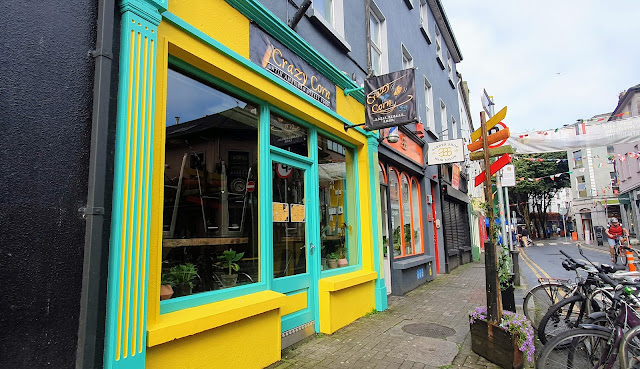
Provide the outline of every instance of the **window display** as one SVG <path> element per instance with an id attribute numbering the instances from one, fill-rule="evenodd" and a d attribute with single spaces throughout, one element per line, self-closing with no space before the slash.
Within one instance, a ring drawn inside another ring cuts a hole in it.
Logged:
<path id="1" fill-rule="evenodd" d="M 318 133 L 318 158 L 320 227 L 322 270 L 333 269 L 339 267 L 358 264 L 358 258 L 357 229 L 354 162 L 354 154 L 353 150 Z"/>
<path id="2" fill-rule="evenodd" d="M 391 216 L 391 221 L 393 236 L 393 257 L 402 255 L 402 240 L 403 234 L 401 221 L 400 194 L 399 181 L 398 179 L 399 173 L 394 169 L 390 167 L 388 176 L 389 182 Z"/>
<path id="3" fill-rule="evenodd" d="M 411 204 L 409 187 L 409 183 L 406 175 L 404 173 L 401 178 L 401 191 L 402 213 L 402 220 L 404 237 L 403 238 L 404 251 L 404 255 L 409 255 L 414 253 L 413 240 L 411 222 Z"/>
<path id="4" fill-rule="evenodd" d="M 169 69 L 167 85 L 166 128 L 164 177 L 164 202 L 162 256 L 162 285 L 172 285 L 174 292 L 171 298 L 257 282 L 259 278 L 258 223 L 258 108 L 253 105 L 194 79 L 178 71 Z"/>
<path id="5" fill-rule="evenodd" d="M 411 182 L 412 213 L 412 226 L 414 237 L 413 237 L 415 248 L 414 246 L 415 253 L 422 253 L 423 251 L 422 229 L 421 216 L 421 202 L 420 204 L 421 194 L 419 184 L 414 177 Z"/>

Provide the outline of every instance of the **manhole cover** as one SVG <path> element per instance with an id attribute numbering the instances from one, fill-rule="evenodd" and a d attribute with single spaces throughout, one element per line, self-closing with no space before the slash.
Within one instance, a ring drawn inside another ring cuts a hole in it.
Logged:
<path id="1" fill-rule="evenodd" d="M 441 325 L 433 323 L 414 323 L 412 324 L 403 325 L 402 330 L 405 332 L 413 335 L 434 338 L 438 338 L 443 339 L 453 335 L 457 332 L 454 329 Z"/>

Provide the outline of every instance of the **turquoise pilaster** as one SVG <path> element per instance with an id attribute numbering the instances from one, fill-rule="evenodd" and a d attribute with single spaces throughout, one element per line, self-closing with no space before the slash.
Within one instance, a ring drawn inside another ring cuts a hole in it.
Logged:
<path id="1" fill-rule="evenodd" d="M 149 236 L 150 231 L 154 118 L 154 104 L 157 28 L 162 18 L 158 10 L 166 8 L 166 0 L 147 1 L 141 0 L 125 0 L 120 3 L 121 16 L 121 46 L 119 58 L 119 85 L 116 123 L 114 184 L 113 189 L 113 207 L 110 242 L 104 362 L 104 368 L 145 368 L 146 337 Z"/>
<path id="2" fill-rule="evenodd" d="M 369 170 L 369 176 L 371 192 L 371 217 L 373 237 L 374 242 L 373 245 L 374 268 L 379 277 L 375 281 L 375 305 L 377 311 L 383 311 L 388 308 L 387 297 L 387 291 L 384 278 L 389 276 L 382 276 L 383 267 L 382 264 L 382 253 L 383 255 L 381 235 L 382 234 L 380 216 L 380 206 L 381 200 L 379 191 L 380 187 L 378 171 L 377 169 L 379 165 L 378 156 L 378 148 L 379 144 L 377 135 L 369 133 L 367 137 Z"/>

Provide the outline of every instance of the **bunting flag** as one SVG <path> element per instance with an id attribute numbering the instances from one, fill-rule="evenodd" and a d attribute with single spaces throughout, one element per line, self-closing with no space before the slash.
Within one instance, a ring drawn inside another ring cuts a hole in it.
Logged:
<path id="1" fill-rule="evenodd" d="M 574 172 L 572 171 L 566 171 L 568 172 L 563 172 L 541 177 L 535 178 L 530 178 L 522 177 L 518 178 L 516 182 L 522 182 L 526 180 L 533 182 L 536 181 L 536 182 L 541 180 L 545 178 L 549 178 L 554 181 L 561 176 L 565 174 L 570 174 Z"/>

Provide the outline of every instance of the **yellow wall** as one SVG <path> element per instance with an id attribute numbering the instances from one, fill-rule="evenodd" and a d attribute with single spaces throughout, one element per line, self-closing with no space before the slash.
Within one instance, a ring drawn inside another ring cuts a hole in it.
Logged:
<path id="1" fill-rule="evenodd" d="M 278 310 L 273 310 L 268 312 L 192 336 L 173 341 L 147 349 L 147 368 L 159 369 L 166 368 L 176 369 L 185 368 L 193 369 L 202 368 L 262 368 L 280 360 L 281 343 L 280 334 L 280 314 Z"/>
<path id="2" fill-rule="evenodd" d="M 150 331 L 164 324 L 160 312 L 159 294 L 162 239 L 163 176 L 164 158 L 167 67 L 170 54 L 196 67 L 304 120 L 357 147 L 359 171 L 358 184 L 361 200 L 360 235 L 363 271 L 322 279 L 320 290 L 320 327 L 323 332 L 331 333 L 371 311 L 375 306 L 372 246 L 370 212 L 369 170 L 366 137 L 354 129 L 345 132 L 341 121 L 225 55 L 164 20 L 158 27 L 156 101 L 155 110 L 153 194 L 149 284 L 148 295 L 148 327 Z M 266 312 L 216 327 L 194 335 L 150 347 L 147 351 L 147 367 L 152 368 L 244 368 L 263 367 L 280 359 L 280 309 L 273 309 Z M 244 57 L 249 58 L 249 20 L 222 0 L 170 0 L 169 11 Z M 355 125 L 364 122 L 364 107 L 353 98 L 345 96 L 337 86 L 336 112 Z M 302 305 L 302 296 L 293 296 L 285 303 L 284 312 L 297 311 Z"/>

